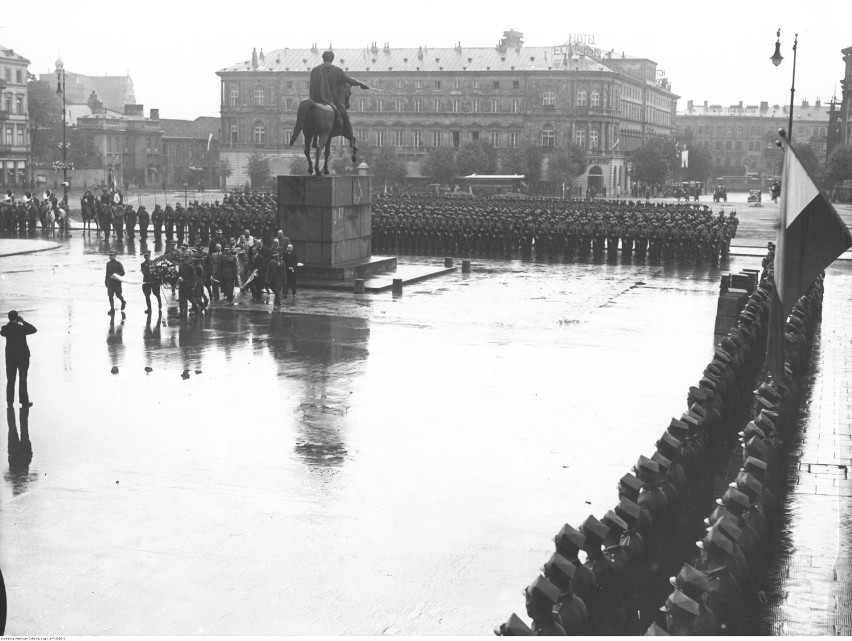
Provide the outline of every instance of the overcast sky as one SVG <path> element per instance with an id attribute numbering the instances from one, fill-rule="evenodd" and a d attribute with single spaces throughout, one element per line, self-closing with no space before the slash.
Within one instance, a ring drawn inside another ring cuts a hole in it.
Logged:
<path id="1" fill-rule="evenodd" d="M 795 104 L 803 99 L 828 101 L 836 90 L 838 98 L 844 69 L 840 49 L 852 46 L 852 12 L 848 0 L 772 1 L 739 0 L 642 2 L 638 0 L 536 0 L 532 2 L 497 0 L 378 0 L 314 2 L 268 1 L 209 3 L 155 0 L 138 3 L 92 1 L 77 3 L 44 0 L 35 4 L 5 0 L 0 15 L 0 43 L 31 60 L 30 72 L 38 75 L 52 71 L 59 55 L 68 70 L 89 75 L 132 75 L 137 101 L 160 110 L 161 118 L 188 118 L 219 115 L 219 81 L 215 71 L 251 58 L 252 50 L 333 45 L 338 48 L 363 47 L 388 41 L 392 47 L 452 47 L 458 41 L 469 47 L 494 46 L 506 28 L 520 29 L 528 46 L 549 46 L 564 43 L 571 34 L 592 34 L 598 48 L 650 58 L 666 71 L 683 109 L 687 100 L 724 104 L 790 103 L 793 33 L 799 33 Z M 776 29 L 780 27 L 784 62 L 776 69 L 771 63 Z M 322 9 L 323 19 L 307 19 L 301 6 Z"/>

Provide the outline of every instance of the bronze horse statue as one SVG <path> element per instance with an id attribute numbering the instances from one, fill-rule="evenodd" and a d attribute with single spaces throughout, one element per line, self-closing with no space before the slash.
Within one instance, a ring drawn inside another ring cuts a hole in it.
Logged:
<path id="1" fill-rule="evenodd" d="M 344 136 L 349 140 L 352 151 L 351 159 L 354 165 L 357 161 L 357 150 L 354 134 L 344 132 L 342 119 L 331 106 L 306 99 L 301 101 L 298 107 L 296 123 L 290 141 L 290 146 L 294 145 L 300 133 L 304 136 L 304 153 L 308 162 L 308 174 L 320 175 L 320 153 L 324 149 L 324 159 L 322 174 L 328 175 L 328 159 L 330 151 L 331 138 L 338 136 Z M 348 108 L 351 89 L 346 87 L 344 96 L 346 108 Z M 311 158 L 311 146 L 316 149 L 314 163 Z"/>

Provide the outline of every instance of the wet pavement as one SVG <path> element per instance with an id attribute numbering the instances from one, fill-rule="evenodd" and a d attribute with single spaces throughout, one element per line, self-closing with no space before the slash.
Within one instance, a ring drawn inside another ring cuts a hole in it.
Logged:
<path id="1" fill-rule="evenodd" d="M 852 279 L 831 274 L 825 281 L 825 299 L 822 324 L 815 338 L 809 387 L 802 399 L 799 440 L 791 454 L 790 486 L 784 508 L 785 517 L 778 533 L 778 553 L 768 572 L 767 595 L 771 604 L 762 615 L 761 629 L 762 634 L 852 636 L 852 481 L 852 341 Z"/>
<path id="2" fill-rule="evenodd" d="M 9 458 L 0 489 L 0 557 L 9 596 L 8 634 L 487 634 L 512 611 L 523 612 L 522 591 L 552 550 L 552 537 L 565 522 L 576 524 L 615 505 L 617 480 L 658 438 L 711 356 L 718 285 L 722 271 L 760 267 L 760 257 L 735 257 L 723 268 L 571 263 L 561 265 L 479 260 L 470 275 L 457 272 L 412 285 L 401 295 L 304 291 L 277 313 L 262 303 L 215 307 L 200 319 L 178 320 L 176 298 L 167 293 L 163 318 L 146 323 L 141 287 L 126 283 L 127 315 L 108 318 L 103 276 L 107 243 L 76 235 L 52 252 L 0 258 L 0 299 L 39 328 L 31 339 L 30 395 L 35 404 L 26 416 L 7 416 Z M 850 264 L 839 262 L 826 279 L 826 311 L 837 305 L 852 281 Z M 139 244 L 116 246 L 132 281 L 138 281 Z"/>

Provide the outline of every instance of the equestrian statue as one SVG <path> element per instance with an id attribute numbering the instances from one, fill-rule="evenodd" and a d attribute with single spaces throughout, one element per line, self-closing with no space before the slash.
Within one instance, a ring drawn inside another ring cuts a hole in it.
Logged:
<path id="1" fill-rule="evenodd" d="M 333 65 L 334 53 L 326 50 L 322 55 L 323 63 L 315 67 L 311 72 L 310 79 L 309 98 L 301 101 L 298 107 L 296 123 L 289 144 L 293 146 L 300 133 L 304 135 L 304 152 L 308 162 L 308 174 L 320 174 L 320 153 L 324 148 L 324 161 L 322 173 L 328 175 L 328 161 L 331 139 L 337 136 L 342 136 L 349 140 L 352 151 L 351 162 L 356 163 L 357 146 L 348 112 L 351 87 L 356 86 L 365 90 L 369 89 L 368 85 L 350 77 L 341 69 Z M 311 158 L 311 145 L 316 148 L 315 163 Z"/>

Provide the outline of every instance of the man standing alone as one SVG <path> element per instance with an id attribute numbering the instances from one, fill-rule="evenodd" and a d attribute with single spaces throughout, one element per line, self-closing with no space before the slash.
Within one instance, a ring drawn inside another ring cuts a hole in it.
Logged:
<path id="1" fill-rule="evenodd" d="M 114 297 L 117 297 L 121 302 L 121 310 L 123 311 L 126 306 L 126 302 L 122 295 L 122 286 L 120 280 L 113 278 L 113 275 L 124 276 L 125 272 L 122 264 L 117 260 L 115 251 L 109 251 L 109 260 L 106 266 L 105 286 L 106 286 L 110 305 L 110 309 L 107 315 L 114 315 Z"/>
<path id="2" fill-rule="evenodd" d="M 27 386 L 27 374 L 29 365 L 30 353 L 25 336 L 36 333 L 36 328 L 21 317 L 18 312 L 13 310 L 8 313 L 9 322 L 4 326 L 0 328 L 0 334 L 6 338 L 6 346 L 5 351 L 7 386 L 6 390 L 7 404 L 10 408 L 13 404 L 15 381 L 19 377 L 19 400 L 23 408 L 33 406 L 29 400 Z"/>
<path id="3" fill-rule="evenodd" d="M 298 265 L 298 258 L 296 254 L 293 250 L 293 245 L 288 243 L 283 259 L 285 270 L 286 279 L 285 288 L 289 287 L 294 298 L 296 294 L 296 269 Z"/>

